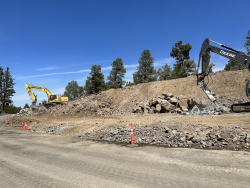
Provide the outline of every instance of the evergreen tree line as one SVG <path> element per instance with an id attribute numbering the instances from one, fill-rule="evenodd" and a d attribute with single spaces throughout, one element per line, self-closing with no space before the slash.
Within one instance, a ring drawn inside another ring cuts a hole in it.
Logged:
<path id="1" fill-rule="evenodd" d="M 154 59 L 151 55 L 151 51 L 147 49 L 142 52 L 141 56 L 138 61 L 137 71 L 133 73 L 133 81 L 126 82 L 124 79 L 126 71 L 123 64 L 123 60 L 121 58 L 117 58 L 111 65 L 112 69 L 108 77 L 107 78 L 107 82 L 104 81 L 104 76 L 101 71 L 101 65 L 93 65 L 90 72 L 88 76 L 84 87 L 78 85 L 76 81 L 69 82 L 65 89 L 64 96 L 68 96 L 70 100 L 73 100 L 84 95 L 89 94 L 94 94 L 104 90 L 107 90 L 111 88 L 121 88 L 125 86 L 128 86 L 155 81 L 169 80 L 174 79 L 187 77 L 188 76 L 197 74 L 196 65 L 195 61 L 190 59 L 189 53 L 192 47 L 189 43 L 185 44 L 184 45 L 180 39 L 172 48 L 170 55 L 171 57 L 175 58 L 176 62 L 173 66 L 173 70 L 167 63 L 157 70 L 154 67 Z M 239 63 L 233 60 L 229 60 L 225 67 L 223 71 L 240 70 L 245 69 L 245 67 Z M 250 29 L 246 38 L 245 47 L 247 51 L 247 55 L 250 55 Z M 214 71 L 210 70 L 210 74 Z"/>
<path id="2" fill-rule="evenodd" d="M 64 96 L 69 97 L 69 100 L 73 100 L 84 95 L 93 94 L 112 88 L 121 88 L 125 86 L 128 86 L 155 81 L 168 80 L 186 77 L 197 73 L 195 61 L 190 59 L 189 53 L 192 48 L 192 46 L 188 43 L 184 45 L 182 41 L 178 41 L 173 47 L 170 53 L 171 57 L 175 58 L 176 62 L 173 66 L 173 70 L 167 63 L 157 70 L 154 67 L 154 59 L 151 55 L 151 52 L 147 49 L 142 52 L 141 56 L 138 61 L 137 71 L 133 73 L 133 82 L 126 82 L 124 79 L 126 71 L 123 64 L 123 60 L 121 58 L 117 58 L 111 65 L 112 69 L 108 77 L 107 78 L 107 82 L 104 81 L 104 76 L 101 71 L 101 65 L 93 65 L 90 72 L 88 76 L 84 87 L 78 85 L 76 81 L 69 82 L 65 89 Z M 22 107 L 15 107 L 12 103 L 11 97 L 16 93 L 14 89 L 14 80 L 10 74 L 9 67 L 5 70 L 0 66 L 0 111 L 8 113 L 16 113 L 20 111 Z M 232 60 L 229 60 L 225 67 L 223 71 L 241 70 L 246 68 L 242 65 Z M 249 30 L 246 37 L 245 46 L 247 55 L 250 55 L 250 30 Z M 41 106 L 47 103 L 45 100 L 38 104 Z M 29 104 L 25 104 L 24 108 L 29 108 Z"/>

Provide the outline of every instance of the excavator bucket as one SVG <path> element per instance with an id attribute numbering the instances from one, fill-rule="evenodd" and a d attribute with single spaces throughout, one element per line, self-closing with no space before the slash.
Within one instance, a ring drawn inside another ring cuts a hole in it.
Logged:
<path id="1" fill-rule="evenodd" d="M 39 112 L 39 109 L 37 105 L 36 106 L 36 101 L 33 101 L 30 107 L 32 110 L 32 112 Z"/>

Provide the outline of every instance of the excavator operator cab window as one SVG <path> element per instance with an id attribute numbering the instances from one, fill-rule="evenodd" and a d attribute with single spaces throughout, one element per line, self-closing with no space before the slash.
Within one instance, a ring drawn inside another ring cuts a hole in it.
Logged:
<path id="1" fill-rule="evenodd" d="M 57 97 L 56 95 L 51 95 L 50 97 L 50 101 L 52 101 L 58 98 Z"/>
<path id="2" fill-rule="evenodd" d="M 248 82 L 247 81 L 246 94 L 247 96 L 250 100 L 250 78 Z"/>

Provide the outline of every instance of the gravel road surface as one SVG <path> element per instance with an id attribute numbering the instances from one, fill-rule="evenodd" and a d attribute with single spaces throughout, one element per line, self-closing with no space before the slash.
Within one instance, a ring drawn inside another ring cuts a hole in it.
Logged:
<path id="1" fill-rule="evenodd" d="M 124 146 L 97 142 L 85 141 L 62 136 L 33 133 L 6 126 L 3 122 L 4 116 L 0 116 L 0 187 L 6 188 L 25 187 L 25 188 L 32 187 L 38 188 L 51 187 L 115 187 L 123 188 L 128 187 L 195 187 L 250 187 L 250 153 L 243 151 L 229 151 L 188 149 L 156 147 L 145 146 L 133 148 Z"/>

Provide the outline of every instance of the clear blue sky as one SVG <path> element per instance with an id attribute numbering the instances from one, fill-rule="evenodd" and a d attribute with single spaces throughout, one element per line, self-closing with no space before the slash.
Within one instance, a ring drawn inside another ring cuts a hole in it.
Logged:
<path id="1" fill-rule="evenodd" d="M 182 39 L 184 44 L 188 43 L 193 46 L 189 56 L 197 62 L 200 49 L 203 41 L 207 38 L 242 51 L 246 51 L 244 47 L 245 40 L 250 27 L 250 16 L 249 11 L 250 1 L 246 0 L 212 0 L 208 1 L 196 0 L 163 0 L 87 0 L 13 0 L 0 0 L 0 61 L 3 68 L 9 67 L 16 84 L 14 88 L 16 93 L 13 99 L 14 105 L 23 107 L 26 103 L 31 104 L 31 100 L 25 88 L 25 83 L 46 87 L 54 94 L 63 94 L 66 86 L 72 80 L 77 81 L 79 85 L 84 86 L 92 65 L 101 65 L 105 81 L 111 70 L 111 64 L 117 57 L 121 57 L 127 70 L 125 81 L 133 81 L 132 74 L 136 70 L 142 50 L 149 49 L 154 59 L 156 70 L 166 63 L 172 67 L 175 61 L 170 55 L 171 50 L 175 43 Z M 214 71 L 223 69 L 229 59 L 212 54 L 211 62 L 215 63 Z M 38 102 L 48 98 L 44 92 L 33 90 L 38 96 Z"/>

